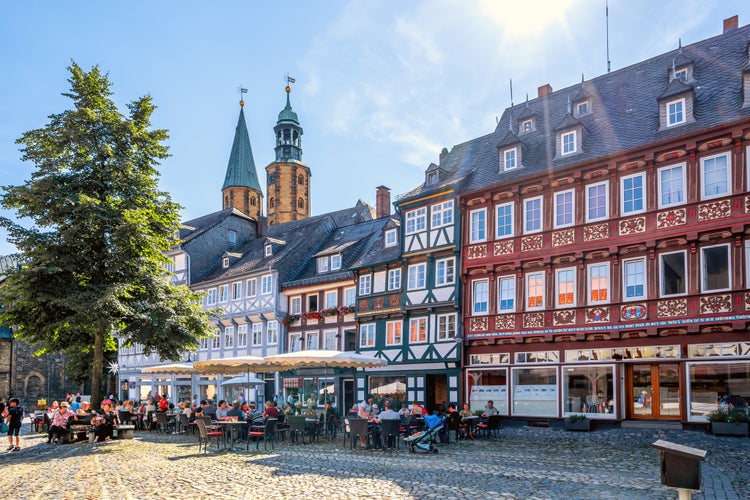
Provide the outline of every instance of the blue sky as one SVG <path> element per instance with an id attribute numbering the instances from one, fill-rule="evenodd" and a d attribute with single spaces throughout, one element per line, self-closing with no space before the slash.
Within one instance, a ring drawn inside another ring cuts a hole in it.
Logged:
<path id="1" fill-rule="evenodd" d="M 493 131 L 497 118 L 510 103 L 509 78 L 513 80 L 513 102 L 535 97 L 539 86 L 549 82 L 555 91 L 607 72 L 604 0 L 493 1 L 489 0 L 428 0 L 412 2 L 351 0 L 265 2 L 147 1 L 50 1 L 0 2 L 0 43 L 4 76 L 0 80 L 0 185 L 18 185 L 29 179 L 33 166 L 21 162 L 16 140 L 24 131 L 45 126 L 48 115 L 69 109 L 70 101 L 59 94 L 68 90 L 66 67 L 74 60 L 86 69 L 96 64 L 109 73 L 118 106 L 149 93 L 157 105 L 153 125 L 168 129 L 171 157 L 162 163 L 160 186 L 182 205 L 185 220 L 221 209 L 220 193 L 239 110 L 239 86 L 247 87 L 245 112 L 261 186 L 265 186 L 264 167 L 273 160 L 273 127 L 284 104 L 284 74 L 295 77 L 291 100 L 304 129 L 303 159 L 311 169 L 312 211 L 316 214 L 353 206 L 359 198 L 374 205 L 376 185 L 390 186 L 393 199 L 421 183 L 426 166 L 437 161 L 440 150 Z M 750 3 L 745 0 L 609 0 L 610 67 L 615 70 L 678 47 L 678 38 L 685 45 L 722 33 L 722 20 L 738 13 L 740 26 L 750 23 Z M 15 251 L 0 229 L 0 256 Z"/>

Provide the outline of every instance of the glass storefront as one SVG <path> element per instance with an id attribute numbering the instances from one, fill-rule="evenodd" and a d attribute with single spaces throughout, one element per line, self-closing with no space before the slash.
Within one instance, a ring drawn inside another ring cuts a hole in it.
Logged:
<path id="1" fill-rule="evenodd" d="M 530 368 L 512 368 L 512 415 L 517 416 L 535 416 L 554 417 L 558 415 L 557 406 L 558 402 L 557 383 L 557 367 L 542 367 Z"/>
<path id="2" fill-rule="evenodd" d="M 370 376 L 368 383 L 371 392 L 378 400 L 390 400 L 394 402 L 405 403 L 407 398 L 406 391 L 406 377 L 398 375 L 396 376 Z M 400 407 L 400 405 L 394 405 Z"/>
<path id="3" fill-rule="evenodd" d="M 593 417 L 615 417 L 615 402 L 613 381 L 615 365 L 597 365 L 595 366 L 565 366 L 562 371 L 563 403 L 563 414 L 580 413 L 586 413 Z"/>
<path id="4" fill-rule="evenodd" d="M 736 363 L 697 363 L 688 365 L 689 395 L 689 420 L 704 421 L 706 415 L 721 405 L 747 409 L 750 402 L 750 362 L 738 362 Z"/>
<path id="5" fill-rule="evenodd" d="M 508 388 L 506 367 L 494 370 L 469 371 L 468 384 L 469 403 L 472 410 L 479 410 L 485 408 L 488 401 L 492 400 L 494 405 L 498 410 L 501 415 L 508 415 L 508 401 L 507 392 Z"/>

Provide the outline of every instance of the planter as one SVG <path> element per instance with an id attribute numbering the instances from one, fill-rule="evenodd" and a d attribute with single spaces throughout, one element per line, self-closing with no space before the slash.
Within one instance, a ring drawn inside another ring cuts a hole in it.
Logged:
<path id="1" fill-rule="evenodd" d="M 565 429 L 569 431 L 585 432 L 589 432 L 590 428 L 591 420 L 589 419 L 581 419 L 573 421 L 569 420 L 565 420 L 564 425 L 565 423 Z"/>
<path id="2" fill-rule="evenodd" d="M 712 434 L 716 435 L 737 436 L 741 436 L 748 437 L 748 423 L 744 422 L 711 422 L 711 428 Z"/>

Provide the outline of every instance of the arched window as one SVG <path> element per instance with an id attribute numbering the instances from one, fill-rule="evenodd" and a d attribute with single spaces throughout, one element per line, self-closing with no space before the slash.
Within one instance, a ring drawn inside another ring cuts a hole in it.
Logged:
<path id="1" fill-rule="evenodd" d="M 299 198 L 298 201 L 298 208 L 303 209 L 305 204 L 305 203 L 303 198 Z"/>
<path id="2" fill-rule="evenodd" d="M 228 208 L 230 206 L 229 197 L 230 196 L 225 196 L 224 204 L 224 208 Z"/>
<path id="3" fill-rule="evenodd" d="M 251 197 L 250 199 L 250 203 L 252 207 L 256 206 L 256 199 L 255 197 Z"/>
<path id="4" fill-rule="evenodd" d="M 298 177 L 298 184 L 303 185 L 304 183 L 304 176 L 300 174 Z"/>
<path id="5" fill-rule="evenodd" d="M 269 207 L 271 208 L 275 208 L 275 200 L 272 196 L 269 200 Z"/>

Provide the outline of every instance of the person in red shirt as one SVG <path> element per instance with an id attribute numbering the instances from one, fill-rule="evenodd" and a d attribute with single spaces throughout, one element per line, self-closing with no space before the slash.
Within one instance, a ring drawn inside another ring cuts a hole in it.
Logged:
<path id="1" fill-rule="evenodd" d="M 412 405 L 411 415 L 428 415 L 428 412 L 425 407 L 420 404 L 419 402 L 415 401 L 414 401 Z"/>
<path id="2" fill-rule="evenodd" d="M 263 417 L 267 419 L 270 418 L 277 418 L 279 417 L 279 413 L 278 409 L 274 406 L 272 401 L 266 401 L 265 404 L 265 410 L 263 414 Z"/>
<path id="3" fill-rule="evenodd" d="M 166 412 L 168 408 L 169 403 L 165 394 L 160 401 L 158 403 L 159 411 L 162 412 Z"/>

